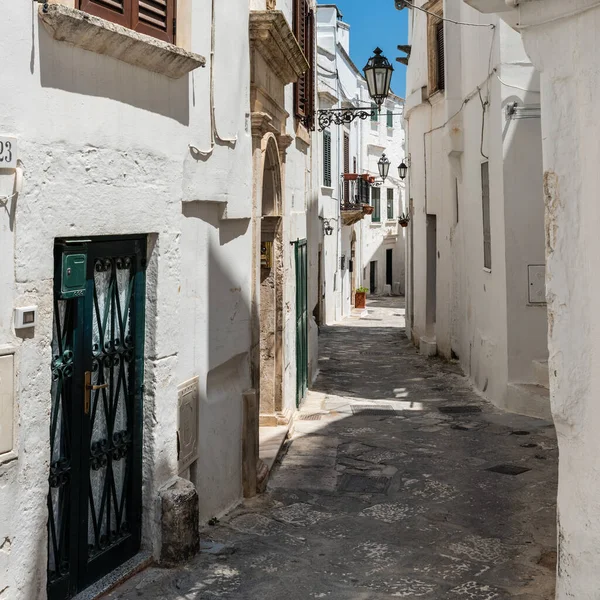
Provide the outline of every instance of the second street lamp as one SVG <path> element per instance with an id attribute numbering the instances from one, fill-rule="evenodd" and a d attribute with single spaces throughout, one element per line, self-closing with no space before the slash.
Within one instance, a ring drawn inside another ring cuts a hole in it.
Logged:
<path id="1" fill-rule="evenodd" d="M 384 183 L 389 173 L 390 166 L 390 162 L 384 152 L 378 162 L 378 167 L 379 173 Z"/>
<path id="2" fill-rule="evenodd" d="M 317 111 L 319 127 L 319 131 L 326 129 L 332 124 L 341 125 L 350 123 L 357 118 L 364 120 L 374 116 L 389 94 L 392 76 L 394 70 L 388 59 L 383 55 L 381 48 L 376 48 L 373 55 L 368 61 L 363 70 L 369 94 L 372 100 L 377 106 L 377 110 L 370 106 L 354 107 L 339 109 L 321 109 Z"/>

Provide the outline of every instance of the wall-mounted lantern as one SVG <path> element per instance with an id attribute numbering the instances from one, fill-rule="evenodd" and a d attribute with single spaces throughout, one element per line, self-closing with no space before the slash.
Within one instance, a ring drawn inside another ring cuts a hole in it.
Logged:
<path id="1" fill-rule="evenodd" d="M 331 236 L 333 234 L 334 230 L 329 221 L 330 220 L 324 220 L 323 227 L 324 234 L 327 236 Z"/>
<path id="2" fill-rule="evenodd" d="M 357 118 L 364 120 L 376 116 L 377 112 L 389 94 L 392 76 L 394 70 L 388 59 L 383 55 L 381 48 L 376 48 L 373 55 L 368 61 L 363 70 L 369 94 L 377 108 L 369 107 L 356 107 L 337 109 L 322 109 L 317 111 L 320 132 L 326 129 L 333 123 L 337 125 L 349 124 Z"/>
<path id="3" fill-rule="evenodd" d="M 403 180 L 405 179 L 407 175 L 408 167 L 403 160 L 402 162 L 398 167 L 399 177 L 402 181 Z"/>
<path id="4" fill-rule="evenodd" d="M 389 173 L 390 166 L 390 162 L 384 152 L 378 162 L 378 167 L 379 173 L 384 183 Z"/>

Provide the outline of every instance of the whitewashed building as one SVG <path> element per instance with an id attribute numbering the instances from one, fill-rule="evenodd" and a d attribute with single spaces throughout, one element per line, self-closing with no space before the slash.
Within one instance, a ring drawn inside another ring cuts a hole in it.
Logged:
<path id="1" fill-rule="evenodd" d="M 311 97 L 300 107 L 295 89 L 310 87 L 314 39 L 309 34 L 313 7 L 309 2 L 170 0 L 158 12 L 143 1 L 61 0 L 52 2 L 7 2 L 0 22 L 1 88 L 0 128 L 0 594 L 12 600 L 67 599 L 116 569 L 125 574 L 151 557 L 167 565 L 192 555 L 198 548 L 198 526 L 256 492 L 259 420 L 285 420 L 305 393 L 316 336 L 307 307 L 317 293 L 308 287 L 308 214 L 312 193 Z M 276 293 L 262 291 L 270 277 Z"/>
<path id="2" fill-rule="evenodd" d="M 547 350 L 547 319 L 544 288 L 545 254 L 542 180 L 539 73 L 528 58 L 518 33 L 494 15 L 485 16 L 461 2 L 416 0 L 409 13 L 410 41 L 405 112 L 408 146 L 410 223 L 408 247 L 407 298 L 407 332 L 422 352 L 457 358 L 475 386 L 498 406 L 529 415 L 549 417 Z"/>
<path id="3" fill-rule="evenodd" d="M 558 436 L 559 452 L 557 600 L 591 600 L 599 594 L 600 576 L 597 569 L 600 538 L 600 512 L 598 506 L 600 483 L 595 460 L 600 444 L 598 434 L 600 411 L 597 401 L 599 389 L 599 339 L 597 333 L 598 315 L 594 303 L 599 280 L 596 274 L 598 237 L 597 233 L 600 217 L 597 198 L 600 124 L 594 99 L 600 92 L 600 63 L 597 51 L 600 22 L 600 6 L 596 0 L 565 0 L 519 1 L 467 0 L 488 18 L 494 13 L 521 34 L 527 55 L 540 73 L 543 178 L 538 185 L 545 198 L 546 255 L 547 262 L 546 285 L 548 312 L 549 371 L 552 413 Z"/>
<path id="4" fill-rule="evenodd" d="M 404 157 L 402 118 L 403 100 L 391 93 L 381 111 L 369 117 L 371 102 L 364 77 L 350 57 L 350 27 L 335 4 L 323 4 L 317 8 L 317 57 L 318 106 L 322 110 L 365 109 L 366 119 L 357 119 L 349 123 L 331 124 L 318 133 L 320 188 L 318 212 L 322 225 L 318 278 L 319 282 L 321 323 L 330 324 L 350 315 L 354 304 L 354 293 L 357 288 L 367 286 L 373 294 L 383 294 L 389 284 L 389 292 L 401 294 L 404 290 L 404 236 L 396 219 L 404 210 L 404 186 L 398 177 L 398 167 Z M 390 159 L 390 171 L 385 183 L 380 180 L 377 163 L 384 152 Z M 372 204 L 372 214 L 365 207 Z M 324 233 L 329 226 L 329 234 Z"/>

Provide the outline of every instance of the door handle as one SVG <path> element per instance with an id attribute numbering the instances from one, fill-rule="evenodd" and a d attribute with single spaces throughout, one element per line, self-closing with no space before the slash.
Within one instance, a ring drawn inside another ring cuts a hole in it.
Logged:
<path id="1" fill-rule="evenodd" d="M 91 391 L 108 388 L 109 384 L 107 383 L 95 385 L 91 383 L 92 378 L 92 374 L 89 370 L 85 372 L 84 399 L 84 412 L 86 415 L 89 414 L 90 409 L 91 397 Z"/>

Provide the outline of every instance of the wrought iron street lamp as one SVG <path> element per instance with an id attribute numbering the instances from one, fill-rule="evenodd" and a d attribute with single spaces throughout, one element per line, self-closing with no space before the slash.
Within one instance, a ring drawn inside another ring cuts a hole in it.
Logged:
<path id="1" fill-rule="evenodd" d="M 368 61 L 363 70 L 369 94 L 377 108 L 370 107 L 354 107 L 338 109 L 322 109 L 317 111 L 319 127 L 319 131 L 323 131 L 332 124 L 341 125 L 351 123 L 357 118 L 364 120 L 376 116 L 377 112 L 389 94 L 392 76 L 394 70 L 388 59 L 383 55 L 381 48 L 376 48 L 373 55 Z"/>
<path id="2" fill-rule="evenodd" d="M 384 152 L 378 162 L 378 167 L 379 173 L 384 183 L 388 175 L 390 167 L 390 161 L 386 156 Z"/>
<path id="3" fill-rule="evenodd" d="M 334 230 L 329 221 L 330 220 L 324 220 L 324 232 L 326 236 L 330 236 L 333 234 Z"/>
<path id="4" fill-rule="evenodd" d="M 405 179 L 407 175 L 408 167 L 405 163 L 404 160 L 398 167 L 399 177 L 402 181 L 403 180 Z"/>
<path id="5" fill-rule="evenodd" d="M 379 108 L 388 96 L 391 84 L 392 74 L 394 69 L 388 59 L 382 55 L 382 49 L 376 48 L 372 57 L 368 61 L 363 70 L 367 83 L 369 94 Z"/>

